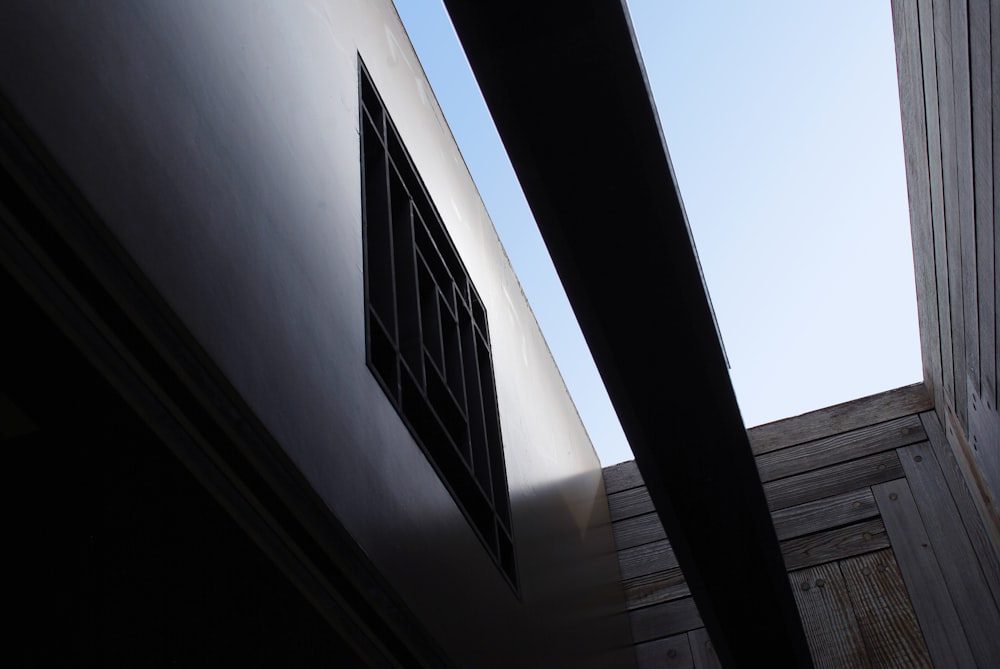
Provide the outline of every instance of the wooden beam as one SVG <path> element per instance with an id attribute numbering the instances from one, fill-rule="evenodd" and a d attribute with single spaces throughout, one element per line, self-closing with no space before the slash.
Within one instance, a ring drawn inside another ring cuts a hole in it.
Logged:
<path id="1" fill-rule="evenodd" d="M 877 485 L 873 488 L 911 601 L 935 666 L 977 666 L 949 592 L 934 551 L 907 483 L 905 479 Z"/>
<path id="2" fill-rule="evenodd" d="M 934 251 L 934 232 L 932 218 L 931 165 L 928 130 L 937 122 L 935 108 L 932 122 L 925 94 L 925 75 L 921 41 L 921 25 L 918 0 L 891 0 L 904 149 L 904 162 L 907 184 L 910 222 L 924 381 L 937 403 L 943 403 L 941 339 Z"/>
<path id="3" fill-rule="evenodd" d="M 636 461 L 724 666 L 752 666 L 765 658 L 771 667 L 810 667 L 810 657 L 733 390 L 711 306 L 624 2 L 617 0 L 511 0 L 495 3 L 449 0 L 444 1 L 636 457 Z M 739 555 L 740 569 L 733 568 L 732 555 Z"/>
<path id="4" fill-rule="evenodd" d="M 811 441 L 825 438 L 927 410 L 935 405 L 924 384 L 917 383 L 907 386 L 813 411 L 797 416 L 750 428 L 748 432 L 755 456 Z"/>

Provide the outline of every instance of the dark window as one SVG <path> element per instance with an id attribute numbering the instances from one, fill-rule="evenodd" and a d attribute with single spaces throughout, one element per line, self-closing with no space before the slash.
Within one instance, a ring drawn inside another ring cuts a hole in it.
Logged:
<path id="1" fill-rule="evenodd" d="M 517 586 L 509 503 L 486 313 L 479 296 L 365 68 L 360 65 L 361 147 L 366 294 L 367 364 L 512 587 Z"/>

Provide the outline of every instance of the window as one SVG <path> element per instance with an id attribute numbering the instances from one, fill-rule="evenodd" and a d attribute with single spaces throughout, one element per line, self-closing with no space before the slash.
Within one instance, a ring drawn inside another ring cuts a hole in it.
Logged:
<path id="1" fill-rule="evenodd" d="M 363 63 L 360 69 L 362 194 L 365 257 L 367 364 L 512 587 L 517 588 L 510 512 L 486 311 Z"/>

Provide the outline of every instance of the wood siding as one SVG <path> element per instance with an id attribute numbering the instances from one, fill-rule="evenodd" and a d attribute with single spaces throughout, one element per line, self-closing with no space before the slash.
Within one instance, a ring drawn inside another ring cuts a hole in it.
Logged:
<path id="1" fill-rule="evenodd" d="M 916 385 L 749 430 L 794 594 L 816 667 L 989 667 L 1000 654 L 1000 583 L 997 558 L 925 390 Z M 625 594 L 640 667 L 710 667 L 716 661 L 696 607 L 633 461 L 604 469 Z M 739 569 L 739 556 L 733 555 L 734 569 Z"/>
<path id="2" fill-rule="evenodd" d="M 1000 202 L 995 193 L 1000 173 L 994 168 L 1000 144 L 993 141 L 1000 122 L 1000 104 L 993 104 L 1000 92 L 1000 69 L 993 66 L 1000 58 L 1000 7 L 988 0 L 892 0 L 893 17 L 922 349 L 925 380 L 933 394 L 936 413 L 969 484 L 975 501 L 996 547 L 1000 547 L 1000 519 L 996 501 L 1000 492 L 1000 420 L 997 379 L 998 280 L 1000 276 L 996 215 Z"/>

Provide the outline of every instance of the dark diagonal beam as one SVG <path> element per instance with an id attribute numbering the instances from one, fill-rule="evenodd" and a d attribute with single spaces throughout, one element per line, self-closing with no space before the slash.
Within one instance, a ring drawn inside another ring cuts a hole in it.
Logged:
<path id="1" fill-rule="evenodd" d="M 811 667 L 809 653 L 737 404 L 689 229 L 624 3 L 619 0 L 506 0 L 502 2 L 444 0 L 630 442 L 638 464 L 722 662 L 727 666 Z"/>

